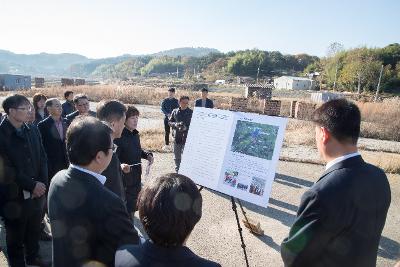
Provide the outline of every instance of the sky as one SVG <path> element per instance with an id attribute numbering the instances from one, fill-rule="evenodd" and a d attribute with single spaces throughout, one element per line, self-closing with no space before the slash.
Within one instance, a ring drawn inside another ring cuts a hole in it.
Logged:
<path id="1" fill-rule="evenodd" d="M 56 0 L 0 0 L 0 49 L 8 50 L 16 53 L 31 54 L 43 52 L 52 53 L 76 53 L 92 58 L 100 58 L 116 56 L 124 54 L 147 54 L 180 47 L 210 47 L 225 52 L 256 48 L 269 51 L 279 51 L 285 54 L 293 54 L 306 53 L 311 55 L 324 56 L 330 43 L 339 42 L 347 49 L 361 46 L 376 47 L 383 47 L 391 43 L 400 43 L 400 1 L 394 0 L 357 1 L 353 0 L 321 0 L 317 1 L 299 0 L 250 0 L 246 1 L 210 0 L 193 1 L 189 0 Z"/>

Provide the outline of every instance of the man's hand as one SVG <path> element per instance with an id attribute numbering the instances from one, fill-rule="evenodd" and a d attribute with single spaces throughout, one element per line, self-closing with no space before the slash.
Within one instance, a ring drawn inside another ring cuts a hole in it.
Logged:
<path id="1" fill-rule="evenodd" d="M 32 198 L 38 198 L 45 194 L 46 190 L 46 186 L 42 183 L 40 182 L 36 182 L 35 186 L 32 192 Z"/>
<path id="2" fill-rule="evenodd" d="M 124 163 L 123 164 L 122 162 L 121 167 L 122 170 L 125 174 L 130 173 L 131 169 L 129 165 Z"/>
<path id="3" fill-rule="evenodd" d="M 147 158 L 148 162 L 149 160 L 149 165 L 152 165 L 154 161 L 154 157 L 151 155 L 150 154 Z"/>

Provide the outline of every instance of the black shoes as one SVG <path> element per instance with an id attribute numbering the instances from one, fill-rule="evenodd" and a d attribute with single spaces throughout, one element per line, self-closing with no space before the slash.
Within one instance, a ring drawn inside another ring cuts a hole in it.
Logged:
<path id="1" fill-rule="evenodd" d="M 44 261 L 42 258 L 38 257 L 33 260 L 28 261 L 27 259 L 26 263 L 27 267 L 39 266 L 40 267 L 51 267 L 51 262 Z"/>

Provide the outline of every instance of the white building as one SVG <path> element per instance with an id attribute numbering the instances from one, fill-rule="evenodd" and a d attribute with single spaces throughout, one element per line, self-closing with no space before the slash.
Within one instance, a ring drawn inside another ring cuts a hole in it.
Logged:
<path id="1" fill-rule="evenodd" d="M 313 90 L 315 86 L 315 81 L 311 79 L 307 78 L 299 77 L 287 76 L 283 76 L 278 78 L 274 79 L 274 85 L 275 89 L 279 89 L 298 90 Z"/>
<path id="2" fill-rule="evenodd" d="M 222 85 L 226 83 L 226 81 L 224 80 L 217 80 L 216 79 L 215 84 L 219 85 L 218 84 Z"/>

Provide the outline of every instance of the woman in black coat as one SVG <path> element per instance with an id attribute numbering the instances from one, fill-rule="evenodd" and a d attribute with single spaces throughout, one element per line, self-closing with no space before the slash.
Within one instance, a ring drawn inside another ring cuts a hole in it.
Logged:
<path id="1" fill-rule="evenodd" d="M 136 129 L 140 112 L 132 105 L 127 105 L 125 127 L 120 138 L 114 140 L 114 142 L 117 146 L 117 154 L 119 159 L 122 163 L 123 175 L 128 212 L 133 216 L 135 211 L 137 210 L 136 203 L 141 187 L 141 176 L 142 172 L 141 159 L 147 159 L 151 165 L 153 162 L 153 153 L 144 151 L 141 147 L 139 133 Z"/>
<path id="2" fill-rule="evenodd" d="M 46 118 L 48 115 L 47 111 L 45 107 L 45 103 L 47 99 L 47 98 L 44 94 L 38 93 L 36 93 L 33 97 L 33 104 L 35 115 L 35 119 L 33 123 L 33 124 L 37 126 L 38 123 Z"/>

